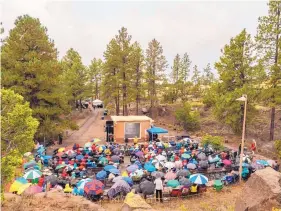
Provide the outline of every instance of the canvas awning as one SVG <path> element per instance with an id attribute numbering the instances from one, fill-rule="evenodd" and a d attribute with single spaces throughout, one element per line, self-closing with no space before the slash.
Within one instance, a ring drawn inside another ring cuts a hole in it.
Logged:
<path id="1" fill-rule="evenodd" d="M 104 103 L 101 101 L 101 100 L 97 99 L 93 101 L 93 105 L 100 105 Z"/>
<path id="2" fill-rule="evenodd" d="M 168 130 L 158 127 L 153 127 L 147 130 L 147 132 L 151 134 L 159 134 L 168 133 Z"/>

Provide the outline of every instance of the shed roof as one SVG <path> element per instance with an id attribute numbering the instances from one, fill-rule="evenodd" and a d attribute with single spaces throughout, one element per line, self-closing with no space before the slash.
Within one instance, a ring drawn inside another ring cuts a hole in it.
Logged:
<path id="1" fill-rule="evenodd" d="M 150 117 L 144 116 L 111 116 L 112 121 L 116 122 L 120 121 L 119 122 L 121 121 L 126 122 L 131 122 L 144 121 L 148 121 L 153 122 L 153 121 Z"/>

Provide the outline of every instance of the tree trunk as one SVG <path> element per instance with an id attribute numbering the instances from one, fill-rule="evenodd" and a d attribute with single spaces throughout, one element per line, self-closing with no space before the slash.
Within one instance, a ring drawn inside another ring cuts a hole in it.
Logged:
<path id="1" fill-rule="evenodd" d="M 279 27 L 280 11 L 280 7 L 278 7 L 277 10 L 277 28 L 275 47 L 275 53 L 274 64 L 276 68 L 278 65 L 279 47 Z M 270 130 L 270 134 L 269 141 L 273 141 L 274 140 L 274 136 L 275 120 L 275 106 L 273 106 L 271 109 L 271 117 Z M 275 79 L 273 82 L 273 88 L 276 88 L 278 81 Z M 272 97 L 272 101 L 273 105 L 275 104 L 275 97 L 273 93 Z"/>
<path id="2" fill-rule="evenodd" d="M 272 107 L 271 110 L 271 117 L 270 132 L 270 141 L 273 141 L 274 139 L 274 134 L 275 120 L 275 107 Z"/>
<path id="3" fill-rule="evenodd" d="M 80 97 L 79 101 L 80 107 L 80 112 L 82 112 L 82 99 Z"/>
<path id="4" fill-rule="evenodd" d="M 136 97 L 136 115 L 140 114 L 139 113 L 138 111 L 139 109 L 140 92 L 140 69 L 139 65 L 140 66 L 139 62 L 137 63 L 136 74 L 137 72 L 136 76 L 137 74 L 136 79 L 136 92 L 137 90 Z"/>
<path id="5" fill-rule="evenodd" d="M 95 97 L 97 99 L 99 99 L 98 92 L 98 82 L 96 77 L 96 84 Z"/>

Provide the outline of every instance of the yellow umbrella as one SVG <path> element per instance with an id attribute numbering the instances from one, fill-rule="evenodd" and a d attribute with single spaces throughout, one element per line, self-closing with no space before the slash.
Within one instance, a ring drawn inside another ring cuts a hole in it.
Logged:
<path id="1" fill-rule="evenodd" d="M 121 176 L 124 177 L 128 177 L 128 173 L 125 171 L 123 171 Z"/>
<path id="2" fill-rule="evenodd" d="M 62 152 L 66 150 L 65 149 L 64 147 L 61 148 L 60 149 L 59 147 L 58 152 Z"/>
<path id="3" fill-rule="evenodd" d="M 91 141 L 94 143 L 96 143 L 101 142 L 101 140 L 97 138 L 95 138 Z"/>
<path id="4" fill-rule="evenodd" d="M 26 183 L 28 184 L 22 184 L 24 185 L 20 186 L 17 192 L 18 195 L 22 194 L 30 185 L 31 187 L 31 183 Z"/>
<path id="5" fill-rule="evenodd" d="M 24 184 L 16 180 L 17 181 L 14 181 L 10 187 L 9 192 L 14 192 L 18 191 L 19 188 L 24 185 Z"/>

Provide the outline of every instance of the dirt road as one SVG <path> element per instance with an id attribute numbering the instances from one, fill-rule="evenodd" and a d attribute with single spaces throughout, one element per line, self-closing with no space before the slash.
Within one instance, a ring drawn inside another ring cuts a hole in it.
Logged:
<path id="1" fill-rule="evenodd" d="M 106 139 L 105 138 L 105 134 L 104 129 L 105 120 L 101 120 L 101 117 L 103 113 L 103 109 L 95 109 L 88 115 L 90 115 L 77 131 L 73 131 L 65 140 L 64 138 L 62 145 L 57 145 L 50 147 L 49 146 L 48 152 L 50 149 L 50 151 L 55 149 L 59 147 L 66 147 L 71 146 L 75 143 L 80 144 L 78 145 L 82 146 L 87 142 L 94 138 L 98 138 L 102 140 Z"/>

